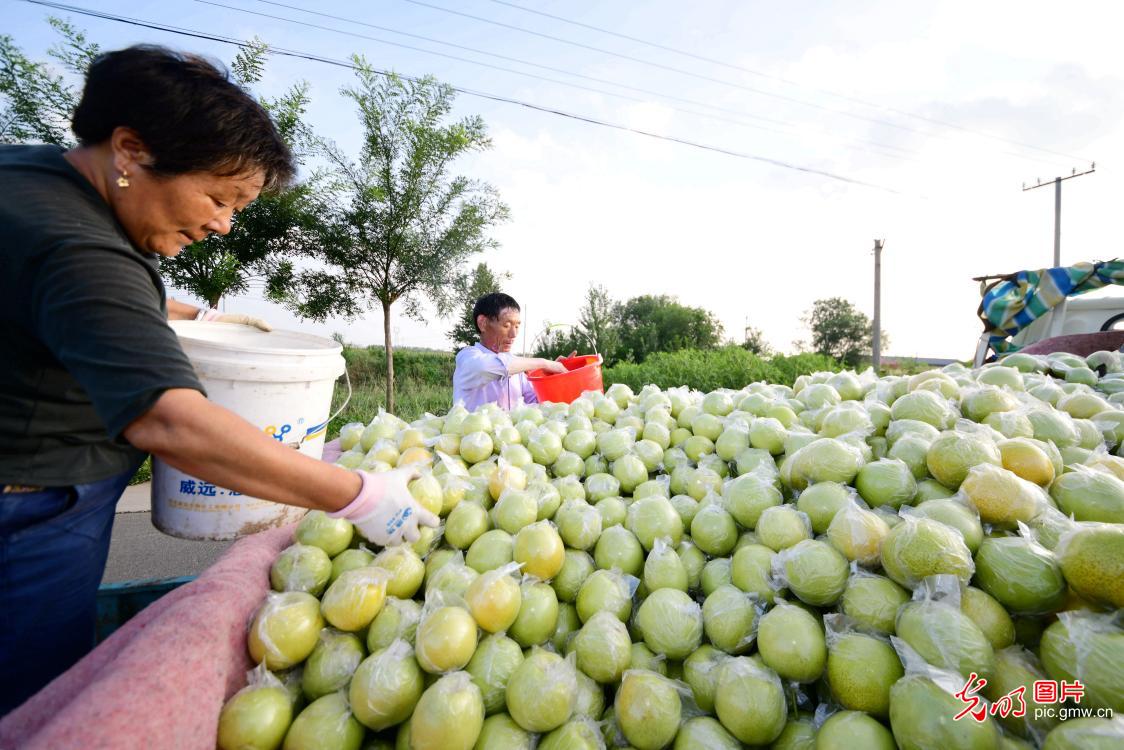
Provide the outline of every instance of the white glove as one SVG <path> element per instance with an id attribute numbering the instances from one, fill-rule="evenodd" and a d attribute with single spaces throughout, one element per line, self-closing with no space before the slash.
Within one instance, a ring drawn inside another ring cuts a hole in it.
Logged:
<path id="1" fill-rule="evenodd" d="M 421 506 L 409 492 L 408 482 L 422 475 L 417 467 L 406 467 L 385 472 L 375 473 L 357 471 L 362 480 L 362 486 L 355 500 L 340 510 L 327 515 L 334 518 L 345 518 L 351 521 L 365 538 L 380 546 L 387 546 L 403 542 L 416 542 L 420 536 L 419 525 L 435 527 L 439 524 L 439 518 Z"/>
<path id="2" fill-rule="evenodd" d="M 265 332 L 271 332 L 273 329 L 269 323 L 259 318 L 243 314 L 235 313 L 223 313 L 213 308 L 201 310 L 196 320 L 237 324 L 245 325 L 257 328 Z"/>

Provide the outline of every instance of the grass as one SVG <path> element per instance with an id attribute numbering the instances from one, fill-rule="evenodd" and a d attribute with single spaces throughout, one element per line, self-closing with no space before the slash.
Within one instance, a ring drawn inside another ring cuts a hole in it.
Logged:
<path id="1" fill-rule="evenodd" d="M 402 349 L 395 351 L 396 415 L 410 422 L 426 413 L 443 414 L 452 406 L 452 377 L 455 363 L 452 353 L 438 351 Z M 332 420 L 328 429 L 329 436 L 337 435 L 341 426 L 350 422 L 370 422 L 386 404 L 385 352 L 382 347 L 373 346 L 364 348 L 345 347 L 344 353 L 353 393 L 343 412 Z M 347 395 L 347 386 L 341 383 L 336 387 L 332 409 L 333 413 L 342 406 Z"/>
<path id="2" fill-rule="evenodd" d="M 627 384 L 635 391 L 648 384 L 654 384 L 664 388 L 686 385 L 704 392 L 722 388 L 740 389 L 749 383 L 760 381 L 791 385 L 799 375 L 828 370 L 837 371 L 842 367 L 834 360 L 819 354 L 778 355 L 771 358 L 762 358 L 738 346 L 728 346 L 711 350 L 685 350 L 651 355 L 640 364 L 622 363 L 605 369 L 604 376 L 605 385 L 618 382 Z"/>

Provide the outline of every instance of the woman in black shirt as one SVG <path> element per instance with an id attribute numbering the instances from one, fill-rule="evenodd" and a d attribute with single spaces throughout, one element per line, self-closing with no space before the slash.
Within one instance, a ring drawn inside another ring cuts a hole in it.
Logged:
<path id="1" fill-rule="evenodd" d="M 116 501 L 146 453 L 209 482 L 255 497 L 329 512 L 350 519 L 370 541 L 383 545 L 418 537 L 418 524 L 436 525 L 437 519 L 414 502 L 405 485 L 414 474 L 405 469 L 376 475 L 345 470 L 295 453 L 227 410 L 210 403 L 167 322 L 170 310 L 156 262 L 213 233 L 228 233 L 234 214 L 266 190 L 284 185 L 295 174 L 291 156 L 262 106 L 204 59 L 149 45 L 103 54 L 92 62 L 72 126 L 81 146 L 66 152 L 51 146 L 0 146 L 0 348 L 5 360 L 0 369 L 0 670 L 0 717 L 82 656 L 93 644 L 96 591 L 104 569 Z M 172 317 L 196 317 L 197 309 L 172 302 Z"/>

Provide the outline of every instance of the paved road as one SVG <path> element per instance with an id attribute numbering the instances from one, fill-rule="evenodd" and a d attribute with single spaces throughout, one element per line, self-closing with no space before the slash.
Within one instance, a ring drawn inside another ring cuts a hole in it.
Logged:
<path id="1" fill-rule="evenodd" d="M 147 506 L 147 487 L 133 489 L 119 504 L 114 525 L 108 561 L 102 583 L 151 578 L 160 578 L 196 575 L 215 561 L 232 542 L 207 542 L 181 540 L 161 533 L 151 524 L 151 512 L 138 510 Z"/>
<path id="2" fill-rule="evenodd" d="M 187 541 L 165 535 L 153 526 L 148 511 L 116 514 L 108 560 L 102 583 L 151 578 L 163 578 L 196 575 L 213 563 L 232 542 Z"/>

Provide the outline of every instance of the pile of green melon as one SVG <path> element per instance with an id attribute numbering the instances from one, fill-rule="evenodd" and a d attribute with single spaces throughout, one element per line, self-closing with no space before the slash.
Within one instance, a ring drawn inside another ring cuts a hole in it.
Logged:
<path id="1" fill-rule="evenodd" d="M 221 749 L 406 750 L 658 748 L 1121 748 L 1124 736 L 1124 683 L 1124 457 L 1124 363 L 1116 352 L 1015 356 L 974 371 L 957 364 L 908 377 L 846 372 L 801 376 L 792 387 L 763 383 L 709 393 L 616 385 L 567 404 L 526 405 L 506 413 L 491 405 L 405 422 L 387 413 L 341 430 L 341 465 L 376 472 L 410 464 L 424 469 L 409 490 L 444 522 L 416 543 L 382 549 L 367 544 L 348 522 L 309 512 L 271 570 L 272 590 L 249 626 L 248 652 L 258 667 L 222 710 L 217 731 Z M 966 704 L 955 696 L 973 674 L 987 682 L 976 694 L 985 708 L 1013 693 L 1025 696 L 1025 716 L 996 711 L 955 720 Z M 1036 704 L 1032 685 L 1040 679 L 1083 683 L 1080 702 Z"/>

